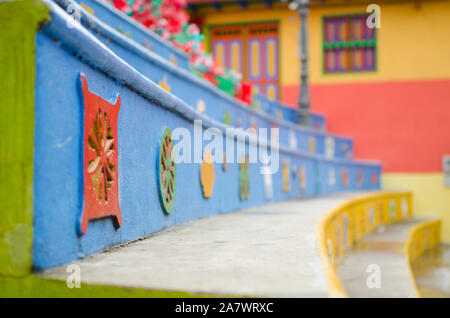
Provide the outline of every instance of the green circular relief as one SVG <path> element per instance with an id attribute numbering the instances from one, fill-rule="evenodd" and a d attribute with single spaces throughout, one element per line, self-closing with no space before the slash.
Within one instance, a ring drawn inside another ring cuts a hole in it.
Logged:
<path id="1" fill-rule="evenodd" d="M 176 165 L 174 155 L 173 153 L 174 143 L 172 139 L 172 133 L 170 129 L 166 127 L 164 131 L 158 156 L 159 164 L 159 175 L 158 173 L 159 181 L 160 196 L 162 203 L 165 212 L 169 214 L 172 212 L 175 198 L 176 180 Z"/>

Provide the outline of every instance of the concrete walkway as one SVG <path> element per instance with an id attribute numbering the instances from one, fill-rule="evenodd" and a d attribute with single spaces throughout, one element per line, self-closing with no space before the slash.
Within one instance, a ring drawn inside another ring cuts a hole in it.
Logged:
<path id="1" fill-rule="evenodd" d="M 141 240 L 120 248 L 114 248 L 76 262 L 81 266 L 81 283 L 112 285 L 153 289 L 180 290 L 196 293 L 243 296 L 288 297 L 328 297 L 328 289 L 322 273 L 321 264 L 316 247 L 316 229 L 319 218 L 340 204 L 350 199 L 369 194 L 374 192 L 358 192 L 341 194 L 313 199 L 290 201 L 271 204 L 234 213 L 224 214 L 184 224 L 155 234 L 145 240 Z M 41 276 L 66 280 L 66 266 L 44 271 Z"/>
<path id="2" fill-rule="evenodd" d="M 372 233 L 362 239 L 353 250 L 349 252 L 338 266 L 338 276 L 345 290 L 350 297 L 399 297 L 403 298 L 408 297 L 416 297 L 414 286 L 408 265 L 407 259 L 404 252 L 407 239 L 410 232 L 414 226 L 424 221 L 424 219 L 414 218 L 410 218 L 404 221 L 379 228 Z M 369 277 L 373 271 L 368 272 L 368 265 L 375 264 L 379 266 L 380 280 L 380 288 L 369 288 L 367 282 Z"/>

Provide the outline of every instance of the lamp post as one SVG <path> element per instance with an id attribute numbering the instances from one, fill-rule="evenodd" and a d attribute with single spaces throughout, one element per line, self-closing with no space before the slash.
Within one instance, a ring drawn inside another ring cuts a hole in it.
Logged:
<path id="1" fill-rule="evenodd" d="M 289 10 L 297 10 L 300 20 L 300 26 L 299 39 L 300 51 L 299 49 L 301 66 L 300 67 L 300 92 L 298 104 L 299 106 L 299 116 L 298 120 L 300 124 L 310 126 L 310 113 L 309 115 L 310 100 L 308 80 L 308 40 L 307 19 L 309 12 L 310 0 L 293 0 L 289 5 Z"/>
<path id="2" fill-rule="evenodd" d="M 308 78 L 308 40 L 307 19 L 309 12 L 310 0 L 299 0 L 299 7 L 298 11 L 300 19 L 300 36 L 299 40 L 300 44 L 300 59 L 301 63 L 300 78 L 300 91 L 299 104 L 300 110 L 299 119 L 299 123 L 305 125 L 310 125 L 310 116 L 309 114 L 310 100 Z"/>

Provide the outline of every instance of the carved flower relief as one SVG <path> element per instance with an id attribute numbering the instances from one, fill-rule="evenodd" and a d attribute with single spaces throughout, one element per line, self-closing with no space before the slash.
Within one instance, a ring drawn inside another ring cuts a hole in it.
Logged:
<path id="1" fill-rule="evenodd" d="M 108 199 L 108 195 L 114 179 L 115 169 L 116 168 L 112 162 L 113 154 L 115 147 L 115 141 L 111 132 L 111 126 L 108 119 L 107 113 L 103 112 L 99 109 L 92 126 L 88 139 L 88 143 L 89 149 L 93 150 L 96 154 L 95 159 L 89 161 L 88 168 L 88 172 L 91 176 L 92 181 L 97 199 L 100 204 L 105 203 Z"/>
<path id="2" fill-rule="evenodd" d="M 290 180 L 289 165 L 289 161 L 287 160 L 282 160 L 282 169 L 283 187 L 283 191 L 286 192 L 290 191 Z"/>

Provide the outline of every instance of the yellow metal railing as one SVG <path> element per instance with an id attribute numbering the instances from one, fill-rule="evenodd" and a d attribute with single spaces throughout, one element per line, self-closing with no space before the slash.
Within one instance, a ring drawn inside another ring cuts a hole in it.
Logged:
<path id="1" fill-rule="evenodd" d="M 414 227 L 411 231 L 407 240 L 405 247 L 405 254 L 407 258 L 411 277 L 414 285 L 415 291 L 417 297 L 421 297 L 414 278 L 412 268 L 412 263 L 421 255 L 426 251 L 433 248 L 441 242 L 441 220 L 435 220 L 422 223 Z"/>
<path id="2" fill-rule="evenodd" d="M 321 259 L 323 271 L 328 284 L 330 297 L 348 297 L 336 274 L 337 266 L 347 251 L 353 248 L 358 241 L 377 227 L 404 219 L 412 214 L 412 197 L 411 193 L 380 193 L 348 201 L 327 214 L 320 220 L 317 231 L 318 249 L 319 255 Z"/>

